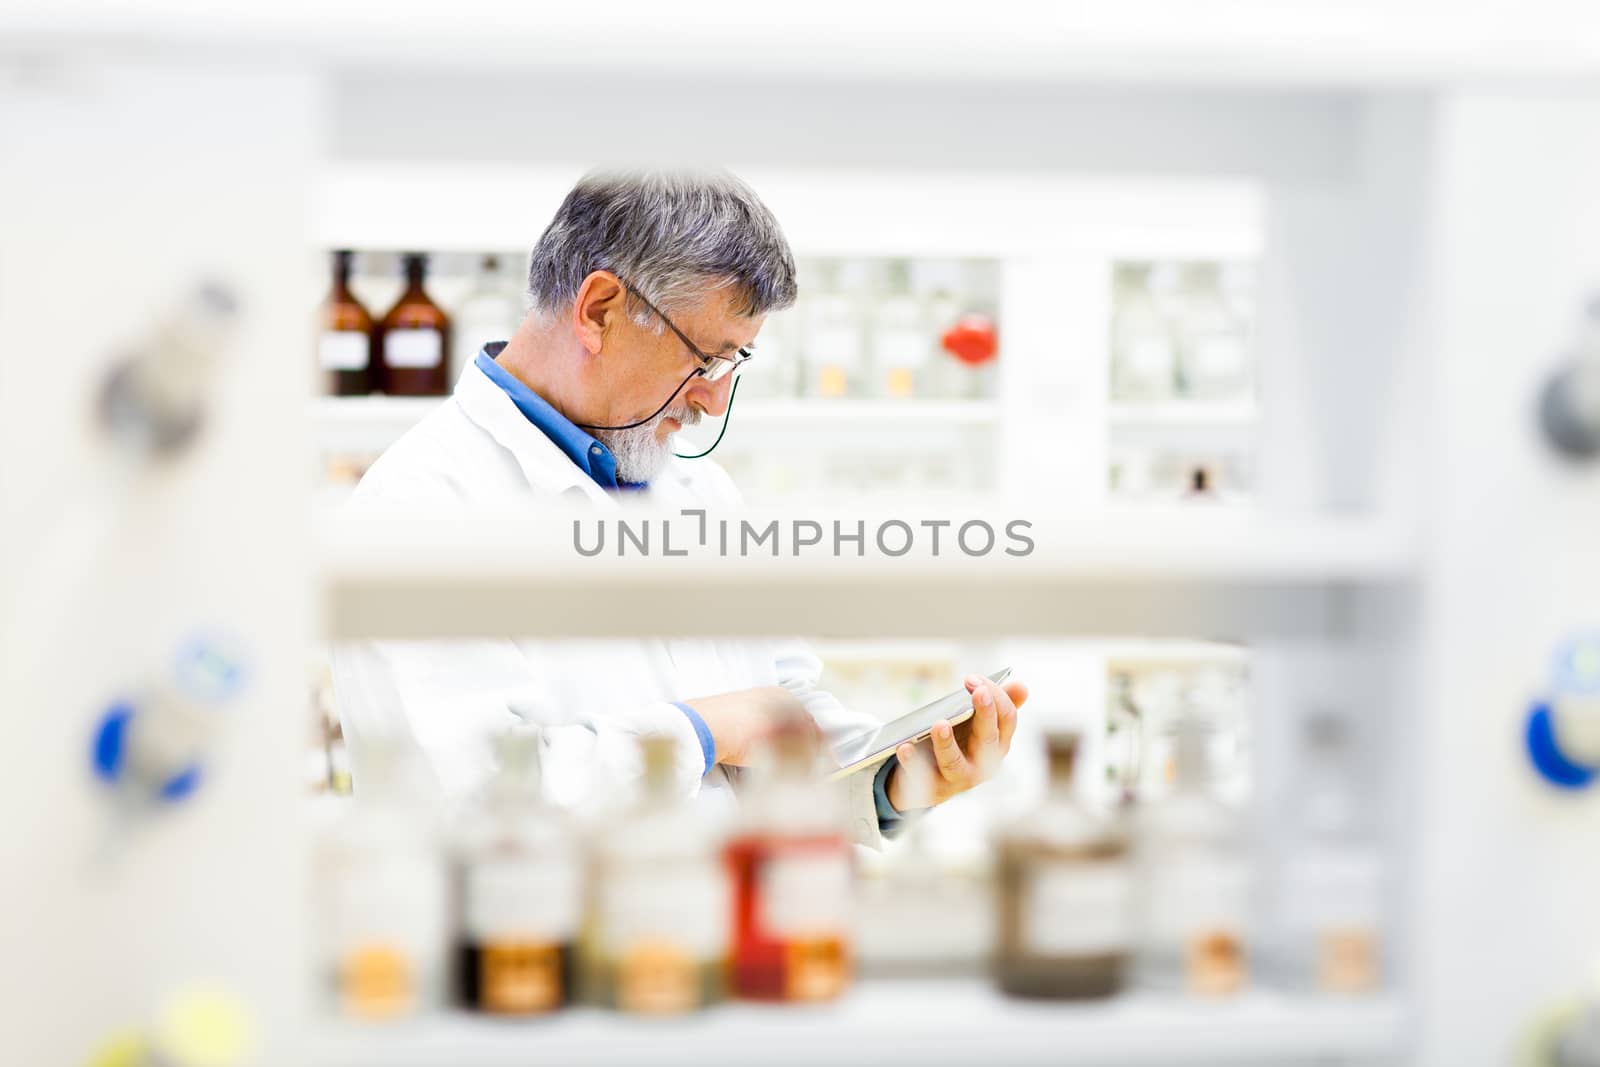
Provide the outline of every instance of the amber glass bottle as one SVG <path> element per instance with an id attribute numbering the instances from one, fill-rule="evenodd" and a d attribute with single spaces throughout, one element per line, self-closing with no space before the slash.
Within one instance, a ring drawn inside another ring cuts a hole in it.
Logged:
<path id="1" fill-rule="evenodd" d="M 373 318 L 348 288 L 354 253 L 348 250 L 333 252 L 333 284 L 321 310 L 317 350 L 318 365 L 322 374 L 322 390 L 327 395 L 364 395 L 373 391 L 375 385 L 372 362 Z"/>
<path id="2" fill-rule="evenodd" d="M 449 387 L 446 354 L 449 350 L 450 320 L 424 289 L 428 257 L 418 253 L 409 253 L 403 258 L 407 286 L 397 302 L 382 319 L 379 340 L 381 389 L 388 394 L 406 396 L 445 395 Z"/>
<path id="3" fill-rule="evenodd" d="M 1042 805 L 1027 817 L 1005 827 L 997 841 L 1000 915 L 996 972 L 1002 990 L 1015 996 L 1076 999 L 1110 996 L 1122 988 L 1132 946 L 1131 877 L 1127 843 L 1116 824 L 1100 817 L 1080 801 L 1072 788 L 1080 746 L 1079 734 L 1064 732 L 1049 737 L 1049 791 Z"/>

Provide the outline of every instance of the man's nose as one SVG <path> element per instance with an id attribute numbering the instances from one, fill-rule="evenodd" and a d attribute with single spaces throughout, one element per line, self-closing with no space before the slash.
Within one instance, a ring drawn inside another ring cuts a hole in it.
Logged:
<path id="1" fill-rule="evenodd" d="M 708 416 L 720 417 L 726 412 L 735 374 L 729 374 L 714 383 L 702 377 L 696 377 L 691 383 L 686 399 L 691 405 L 703 409 Z"/>

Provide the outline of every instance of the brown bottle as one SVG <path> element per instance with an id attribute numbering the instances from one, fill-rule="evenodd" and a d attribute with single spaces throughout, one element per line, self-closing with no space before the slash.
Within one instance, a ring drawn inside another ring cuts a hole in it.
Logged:
<path id="1" fill-rule="evenodd" d="M 325 395 L 347 396 L 369 394 L 375 386 L 372 358 L 373 338 L 373 320 L 366 308 L 357 300 L 348 287 L 353 255 L 348 249 L 333 252 L 333 286 L 320 311 L 320 329 L 317 345 L 318 365 L 322 373 L 322 389 Z"/>
<path id="2" fill-rule="evenodd" d="M 419 253 L 407 253 L 404 258 L 407 288 L 381 321 L 378 346 L 380 386 L 386 394 L 404 396 L 432 396 L 447 394 L 449 387 L 446 354 L 449 350 L 450 320 L 424 290 L 427 257 Z"/>
<path id="3" fill-rule="evenodd" d="M 1131 877 L 1127 842 L 1111 823 L 1097 816 L 1074 796 L 1072 782 L 1080 742 L 1077 733 L 1062 733 L 1049 738 L 1049 790 L 1041 807 L 1004 830 L 998 840 L 999 942 L 995 964 L 999 985 L 1008 994 L 1027 997 L 1077 999 L 1111 996 L 1122 987 L 1131 950 Z"/>

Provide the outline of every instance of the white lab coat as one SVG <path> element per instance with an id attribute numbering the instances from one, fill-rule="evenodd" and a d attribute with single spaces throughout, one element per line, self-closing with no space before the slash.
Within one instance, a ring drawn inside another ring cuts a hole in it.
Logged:
<path id="1" fill-rule="evenodd" d="M 819 687 L 819 660 L 799 641 L 649 638 L 625 641 L 530 641 L 507 639 L 463 641 L 365 641 L 335 645 L 332 660 L 336 698 L 359 782 L 364 742 L 381 735 L 414 744 L 447 796 L 459 800 L 481 788 L 495 768 L 490 739 L 524 721 L 545 725 L 544 785 L 554 800 L 588 816 L 632 796 L 642 772 L 636 738 L 643 733 L 664 733 L 677 741 L 677 787 L 716 819 L 730 818 L 737 807 L 734 776 L 718 765 L 705 775 L 703 751 L 690 720 L 672 702 L 748 687 L 781 685 L 798 694 L 831 743 L 870 728 L 874 720 L 845 708 Z M 467 365 L 452 396 L 401 438 L 373 465 L 356 490 L 349 508 L 501 503 L 521 497 L 588 500 L 598 510 L 622 507 L 519 411 L 505 392 L 473 364 Z M 725 472 L 709 459 L 673 460 L 652 483 L 649 503 L 670 510 L 686 507 L 724 508 L 737 504 L 740 496 Z M 881 845 L 870 773 L 849 779 L 850 834 L 859 844 Z"/>

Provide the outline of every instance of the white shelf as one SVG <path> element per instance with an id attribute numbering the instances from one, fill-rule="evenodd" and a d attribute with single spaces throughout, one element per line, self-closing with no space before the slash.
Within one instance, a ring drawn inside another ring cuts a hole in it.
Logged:
<path id="1" fill-rule="evenodd" d="M 397 397 L 373 395 L 353 397 L 319 397 L 309 404 L 307 416 L 316 446 L 325 451 L 348 454 L 381 452 L 445 401 L 448 397 Z"/>
<path id="2" fill-rule="evenodd" d="M 1380 4 L 1306 0 L 1290 4 L 1251 0 L 1222 5 L 1150 0 L 1130 5 L 1059 5 L 1013 0 L 988 5 L 981 20 L 960 6 L 823 3 L 795 8 L 777 26 L 766 10 L 720 0 L 703 3 L 692 21 L 640 0 L 619 5 L 607 45 L 613 66 L 664 78 L 720 70 L 732 77 L 916 77 L 934 69 L 953 81 L 1096 79 L 1118 83 L 1341 87 L 1416 86 L 1461 79 L 1589 78 L 1600 52 L 1579 18 L 1584 8 L 1557 0 L 1518 5 L 1447 6 L 1434 1 Z M 396 66 L 452 73 L 466 63 L 481 71 L 538 69 L 550 75 L 581 71 L 592 29 L 583 9 L 552 5 L 507 5 L 478 0 L 452 6 L 450 21 L 401 17 L 373 32 L 372 7 L 357 0 L 286 0 L 270 13 L 200 0 L 14 0 L 0 9 L 0 30 L 13 37 L 121 42 L 159 39 L 169 51 L 255 58 L 267 43 L 336 70 Z M 840 49 L 840 26 L 847 23 L 856 48 Z"/>
<path id="3" fill-rule="evenodd" d="M 823 424 L 874 426 L 970 425 L 981 426 L 995 423 L 1000 413 L 995 401 L 879 400 L 833 400 L 813 399 L 763 400 L 736 403 L 735 423 L 745 421 L 782 426 L 796 424 L 810 427 Z"/>
<path id="4" fill-rule="evenodd" d="M 808 632 L 813 637 L 892 639 L 1121 634 L 1142 637 L 1318 633 L 1327 610 L 1320 597 L 1332 586 L 1409 581 L 1416 568 L 1408 532 L 1380 521 L 1357 519 L 1288 520 L 1224 511 L 1173 512 L 1168 520 L 1044 512 L 1023 503 L 987 499 L 963 505 L 903 503 L 889 511 L 839 505 L 802 511 L 752 510 L 708 516 L 705 543 L 697 543 L 699 519 L 671 513 L 501 509 L 448 518 L 400 509 L 336 518 L 324 529 L 323 558 L 332 636 L 440 637 L 514 633 L 526 636 L 635 636 L 652 626 L 680 634 Z M 996 530 L 996 549 L 970 557 L 954 546 L 955 531 L 977 520 Z M 617 554 L 619 518 L 638 530 L 648 525 L 653 555 Z M 849 542 L 833 554 L 832 524 L 866 533 L 862 556 Z M 1003 551 L 1022 544 L 1004 535 L 1011 521 L 1024 521 L 1034 548 L 1019 557 Z M 821 523 L 824 543 L 794 551 L 803 522 Z M 875 547 L 881 529 L 895 550 L 906 540 L 895 522 L 910 526 L 911 550 L 893 557 Z M 776 539 L 740 551 L 744 524 L 761 533 L 776 523 Z M 592 547 L 604 524 L 608 539 L 600 555 L 583 556 L 573 543 L 577 532 Z M 942 523 L 943 541 L 935 554 L 928 523 Z M 727 556 L 720 549 L 723 522 L 730 534 Z M 664 615 L 664 602 L 690 606 Z"/>
<path id="5" fill-rule="evenodd" d="M 1199 401 L 1174 401 L 1143 404 L 1124 402 L 1113 403 L 1109 409 L 1108 422 L 1113 431 L 1159 431 L 1172 429 L 1185 430 L 1253 430 L 1260 418 L 1260 411 L 1255 402 L 1246 400 L 1208 403 Z"/>
<path id="6" fill-rule="evenodd" d="M 981 980 L 865 982 L 836 1006 L 813 1007 L 729 1005 L 686 1020 L 648 1021 L 584 1010 L 526 1023 L 481 1020 L 457 1014 L 389 1027 L 334 1026 L 320 1032 L 312 1061 L 320 1067 L 357 1067 L 381 1062 L 389 1067 L 523 1067 L 528 1063 L 593 1064 L 811 1065 L 830 1063 L 1013 1064 L 1287 1061 L 1302 1060 L 1385 1058 L 1399 1054 L 1404 1036 L 1404 1015 L 1396 999 L 1316 1000 L 1260 992 L 1218 1003 L 1134 994 L 1099 1003 L 1072 1004 L 1021 1002 L 1004 998 Z"/>
<path id="7" fill-rule="evenodd" d="M 825 427 L 835 431 L 864 430 L 937 430 L 950 427 L 979 428 L 996 425 L 1000 408 L 994 401 L 888 401 L 801 399 L 760 399 L 737 402 L 734 419 L 736 431 L 787 432 Z M 381 452 L 448 398 L 444 397 L 374 397 L 320 397 L 309 403 L 307 417 L 318 449 L 347 454 Z"/>

